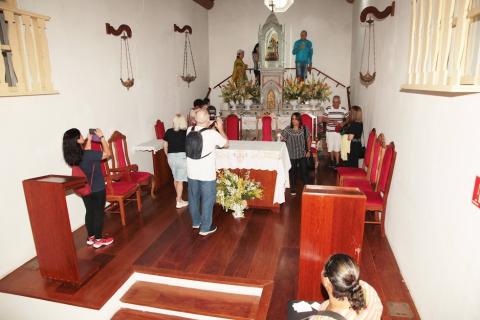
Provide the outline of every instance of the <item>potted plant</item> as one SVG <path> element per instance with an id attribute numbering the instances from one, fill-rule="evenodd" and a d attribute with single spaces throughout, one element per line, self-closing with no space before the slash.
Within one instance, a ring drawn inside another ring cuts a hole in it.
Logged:
<path id="1" fill-rule="evenodd" d="M 225 211 L 233 210 L 233 218 L 244 218 L 244 211 L 247 207 L 247 200 L 255 199 L 259 199 L 263 197 L 263 190 L 259 182 L 249 179 L 249 171 L 243 178 L 227 169 L 223 170 L 219 170 L 217 176 L 217 185 L 216 202 L 220 204 Z"/>
<path id="2" fill-rule="evenodd" d="M 298 101 L 301 96 L 304 89 L 304 82 L 300 82 L 296 79 L 290 78 L 284 80 L 283 97 L 285 101 L 289 101 L 289 104 L 293 106 L 295 108 L 298 103 Z"/>
<path id="3" fill-rule="evenodd" d="M 260 86 L 253 80 L 245 83 L 244 89 L 245 89 L 244 103 L 247 110 L 249 110 L 251 105 L 254 103 L 259 103 L 260 99 Z"/>

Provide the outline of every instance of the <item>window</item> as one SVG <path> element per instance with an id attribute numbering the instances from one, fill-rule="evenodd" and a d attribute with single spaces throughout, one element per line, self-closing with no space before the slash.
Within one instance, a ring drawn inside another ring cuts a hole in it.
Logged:
<path id="1" fill-rule="evenodd" d="M 480 56 L 479 52 L 480 44 L 480 0 L 412 0 L 412 23 L 410 39 L 410 49 L 408 81 L 401 89 L 410 90 L 452 92 L 480 92 Z"/>
<path id="2" fill-rule="evenodd" d="M 272 6 L 273 3 L 274 7 L 274 11 L 277 12 L 283 12 L 287 11 L 289 7 L 293 4 L 294 0 L 264 0 L 265 5 L 271 10 Z"/>
<path id="3" fill-rule="evenodd" d="M 50 61 L 48 49 L 48 44 L 45 31 L 46 23 L 50 18 L 42 15 L 22 10 L 17 8 L 15 0 L 0 0 L 0 96 L 13 96 L 47 94 L 52 94 L 57 93 L 53 88 L 51 80 Z"/>

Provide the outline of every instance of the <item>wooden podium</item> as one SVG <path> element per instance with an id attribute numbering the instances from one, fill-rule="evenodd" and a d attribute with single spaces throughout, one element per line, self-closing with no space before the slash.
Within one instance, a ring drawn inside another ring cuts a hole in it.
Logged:
<path id="1" fill-rule="evenodd" d="M 86 182 L 86 178 L 78 177 L 54 175 L 49 175 L 22 181 L 34 240 L 41 274 L 43 277 L 79 285 L 83 283 L 99 269 L 99 265 L 91 261 L 77 259 L 76 249 L 74 244 L 65 196 L 68 192 L 83 186 Z"/>
<path id="2" fill-rule="evenodd" d="M 299 300 L 320 301 L 329 298 L 322 295 L 321 286 L 321 273 L 326 262 L 331 255 L 338 253 L 344 253 L 353 257 L 359 264 L 361 255 L 364 229 L 366 196 L 359 189 L 342 187 L 306 185 L 302 194 L 301 214 L 300 249 L 298 289 L 297 297 Z"/>

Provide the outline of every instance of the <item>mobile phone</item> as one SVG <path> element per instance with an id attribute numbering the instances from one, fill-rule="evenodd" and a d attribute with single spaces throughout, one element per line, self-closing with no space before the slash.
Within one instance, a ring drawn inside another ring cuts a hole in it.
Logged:
<path id="1" fill-rule="evenodd" d="M 89 129 L 89 134 L 93 135 L 92 136 L 92 141 L 95 142 L 100 142 L 101 140 L 96 134 L 96 129 Z"/>

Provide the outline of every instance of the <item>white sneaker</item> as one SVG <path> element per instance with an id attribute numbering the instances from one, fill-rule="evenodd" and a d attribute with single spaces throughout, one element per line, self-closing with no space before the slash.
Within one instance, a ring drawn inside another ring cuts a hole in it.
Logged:
<path id="1" fill-rule="evenodd" d="M 176 208 L 179 209 L 177 208 L 182 208 L 188 206 L 188 202 L 187 201 L 179 200 L 181 201 L 177 201 L 176 204 Z"/>

